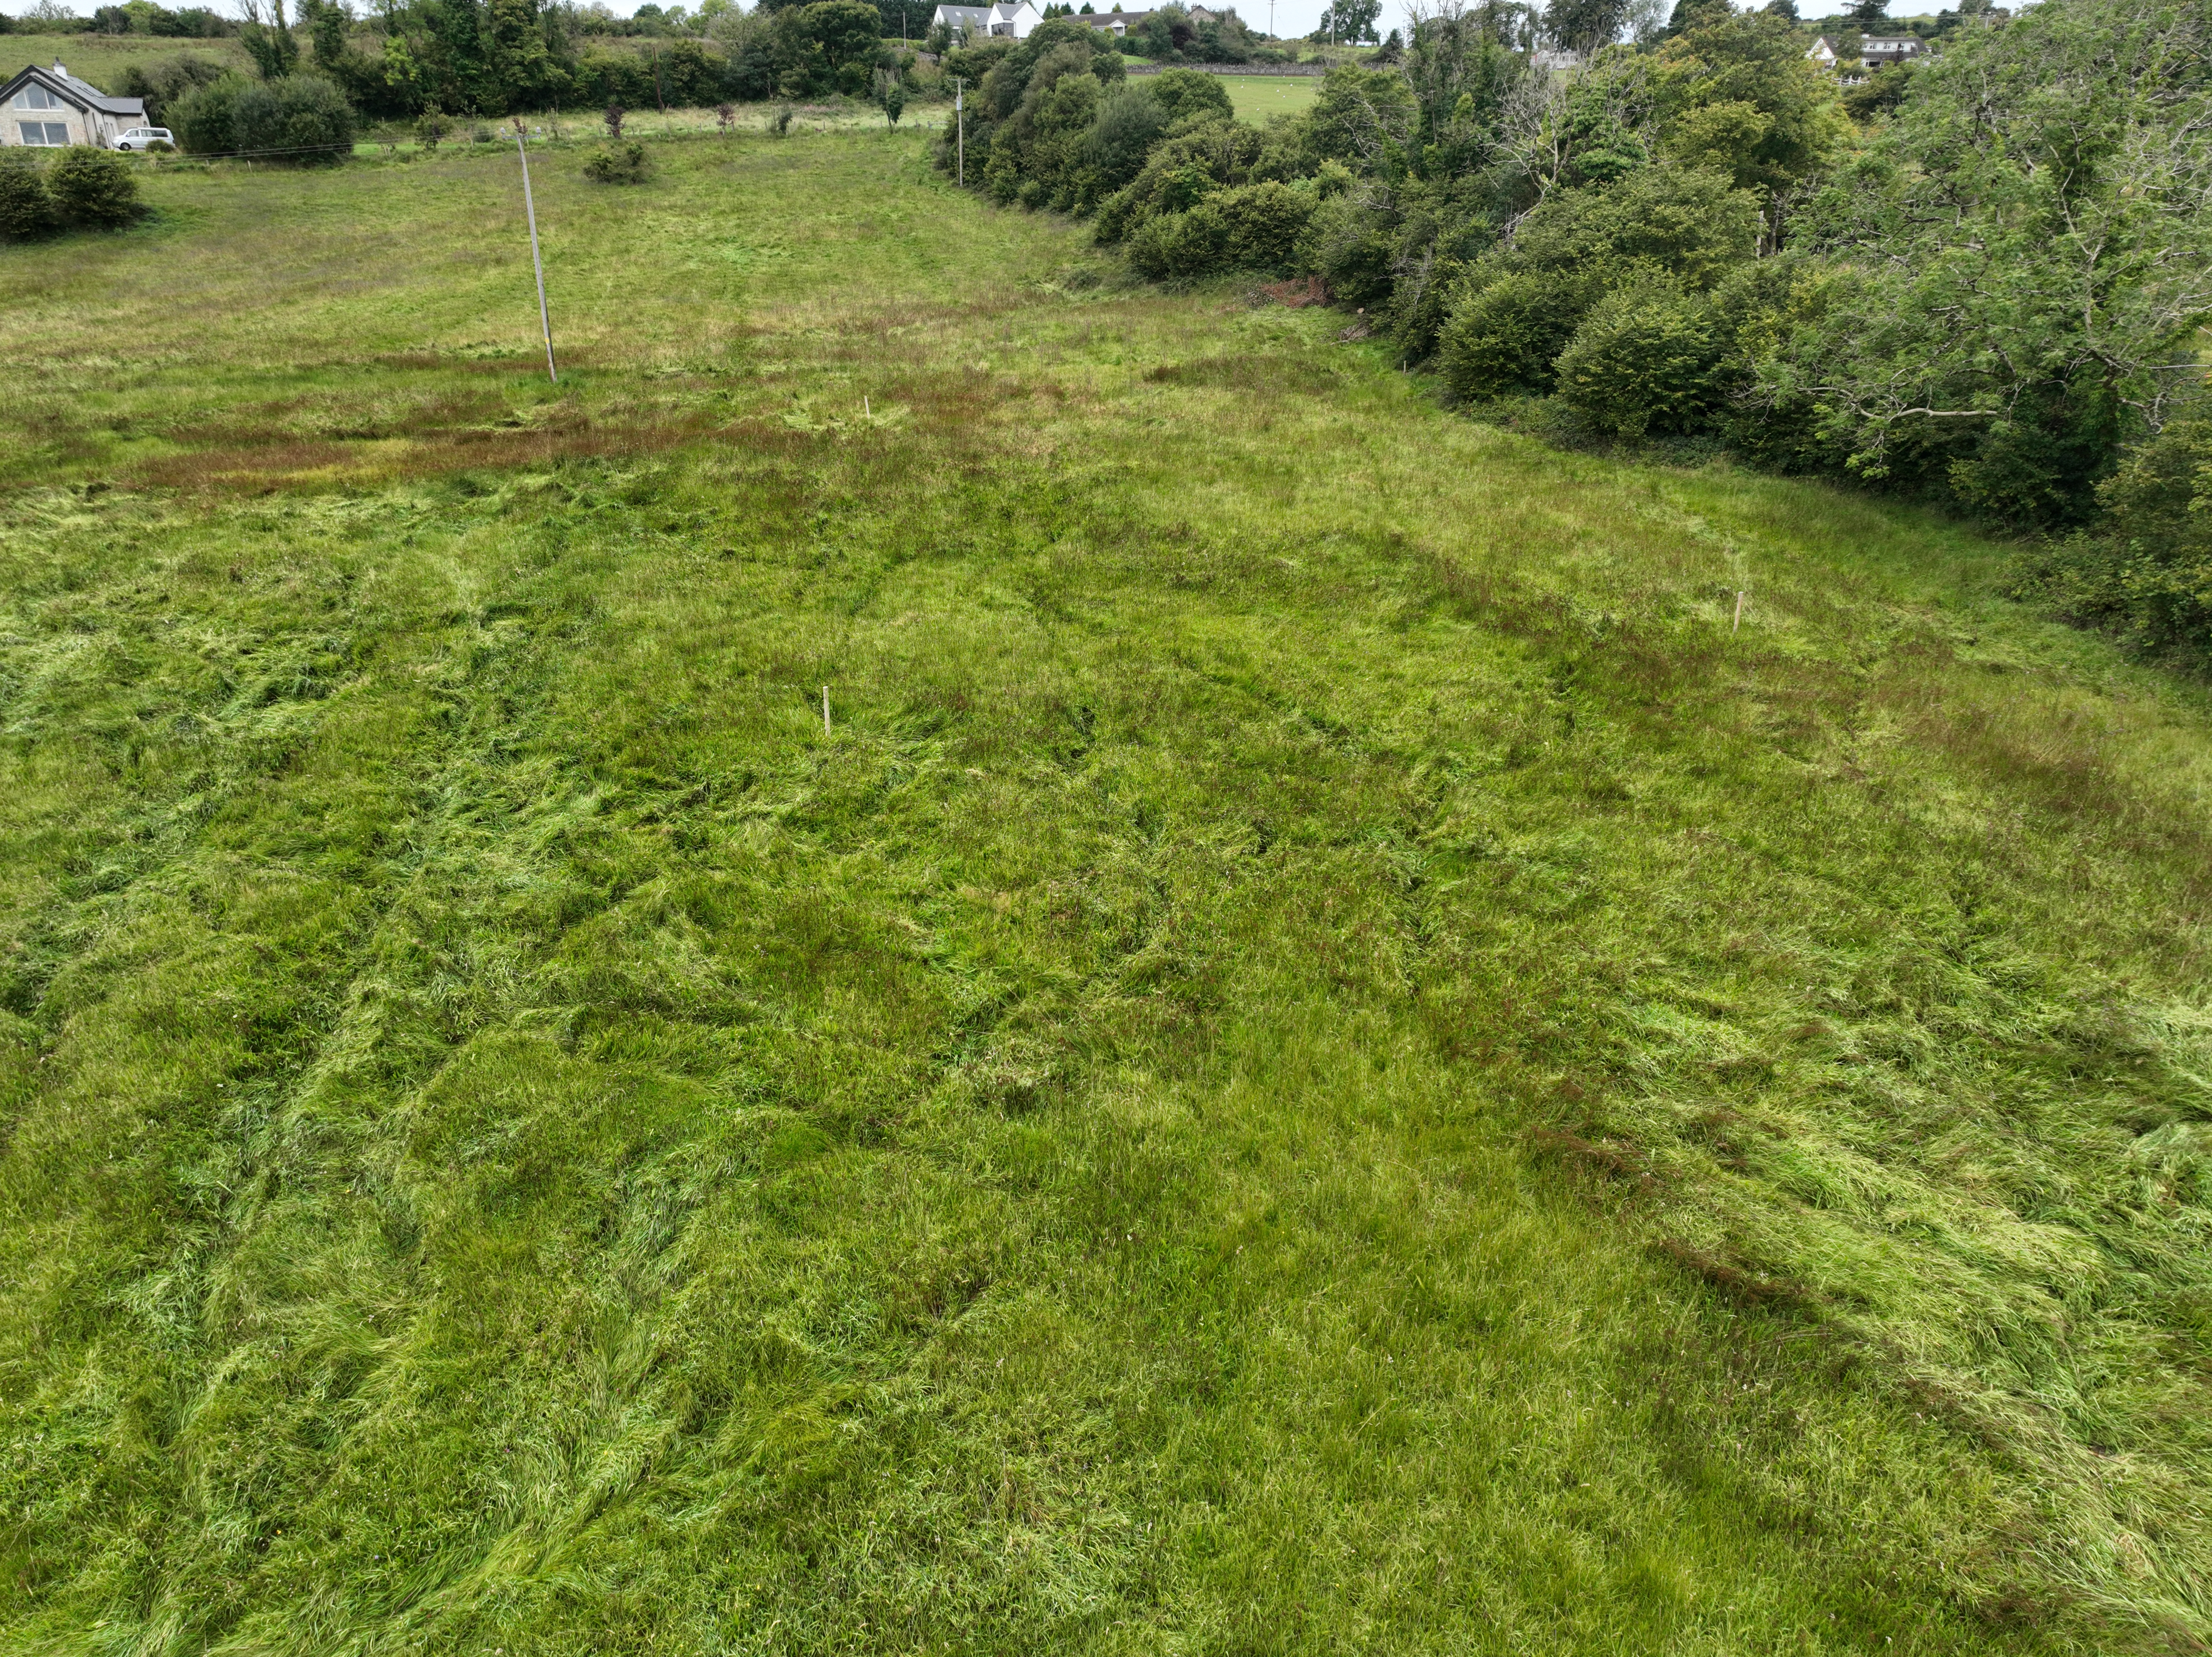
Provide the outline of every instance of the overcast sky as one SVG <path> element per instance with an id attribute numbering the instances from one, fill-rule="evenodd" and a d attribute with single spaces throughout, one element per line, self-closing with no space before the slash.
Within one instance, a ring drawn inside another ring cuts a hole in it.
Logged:
<path id="1" fill-rule="evenodd" d="M 1326 0 L 1277 0 L 1273 9 L 1273 29 L 1285 36 L 1309 33 L 1317 26 Z M 1270 27 L 1269 0 L 1235 0 L 1237 8 L 1249 25 L 1264 32 Z M 161 0 L 173 9 L 199 3 L 228 15 L 237 15 L 238 9 L 232 0 Z M 1401 0 L 1384 0 L 1383 30 L 1404 21 Z M 0 0 L 0 10 L 17 16 L 28 10 L 36 0 Z M 67 0 L 73 10 L 86 15 L 104 0 Z M 633 12 L 639 0 L 609 0 L 610 9 L 623 15 Z M 1801 0 L 1801 7 L 1810 16 L 1826 9 L 1820 4 Z M 1159 0 L 1127 0 L 1132 9 L 1146 9 Z M 1893 8 L 1900 15 L 1914 8 L 1893 2 Z M 1109 9 L 1108 0 L 1093 0 L 1103 9 Z M 361 0 L 354 0 L 356 11 L 366 9 Z M 0 59 L 4 59 L 4 50 L 0 48 Z"/>

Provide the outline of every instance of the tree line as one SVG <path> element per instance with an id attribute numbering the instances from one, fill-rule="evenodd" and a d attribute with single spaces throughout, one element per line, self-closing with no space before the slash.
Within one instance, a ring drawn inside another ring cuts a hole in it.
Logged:
<path id="1" fill-rule="evenodd" d="M 865 0 L 766 1 L 750 13 L 709 0 L 696 16 L 675 7 L 629 30 L 633 42 L 611 47 L 597 13 L 531 0 L 412 0 L 385 7 L 366 29 L 338 0 L 301 0 L 289 15 L 283 0 L 246 0 L 238 39 L 256 72 L 249 77 L 191 53 L 126 68 L 113 90 L 145 100 L 149 120 L 174 129 L 185 151 L 206 155 L 253 153 L 313 163 L 349 155 L 359 119 L 418 121 L 432 139 L 453 118 L 485 119 L 554 111 L 695 107 L 724 102 L 878 94 L 884 81 L 910 75 L 915 59 L 884 39 L 884 9 Z M 667 19 L 707 30 L 705 35 L 668 35 Z"/>
<path id="2" fill-rule="evenodd" d="M 1132 82 L 1109 44 L 1066 21 L 965 54 L 979 84 L 967 137 L 969 184 L 1003 202 L 1084 215 L 1146 276 L 1184 282 L 1231 270 L 1317 279 L 1458 402 L 1566 439 L 1722 445 L 1760 464 L 1910 494 L 2048 537 L 2030 579 L 2080 616 L 2133 627 L 2148 640 L 2212 646 L 2212 446 L 2199 348 L 2212 282 L 2212 9 L 2201 0 L 2048 0 L 2017 15 L 1950 14 L 1932 51 L 1868 97 L 1806 57 L 1810 35 L 1786 1 L 1746 14 L 1721 0 L 1684 0 L 1636 42 L 1607 44 L 1635 23 L 1623 0 L 1556 0 L 1544 15 L 1503 0 L 1420 8 L 1394 63 L 1333 70 L 1310 112 L 1259 127 L 1236 121 L 1217 82 L 1182 71 Z M 1851 21 L 1879 23 L 1875 0 Z"/>

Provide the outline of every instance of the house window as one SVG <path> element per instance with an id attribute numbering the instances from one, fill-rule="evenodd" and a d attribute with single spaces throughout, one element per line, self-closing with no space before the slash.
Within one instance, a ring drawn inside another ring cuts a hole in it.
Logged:
<path id="1" fill-rule="evenodd" d="M 40 147 L 67 147 L 70 143 L 68 126 L 63 123 L 22 122 L 18 124 L 21 143 L 26 146 Z"/>
<path id="2" fill-rule="evenodd" d="M 63 107 L 61 100 L 43 86 L 34 84 L 27 87 L 18 94 L 13 101 L 13 106 L 21 109 L 58 109 Z"/>

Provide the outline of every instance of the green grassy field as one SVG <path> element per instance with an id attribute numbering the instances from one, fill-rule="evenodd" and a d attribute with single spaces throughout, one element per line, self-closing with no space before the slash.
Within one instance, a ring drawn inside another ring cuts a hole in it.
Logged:
<path id="1" fill-rule="evenodd" d="M 0 36 L 0 78 L 12 75 L 27 65 L 48 66 L 58 60 L 74 75 L 112 93 L 118 76 L 128 66 L 180 55 L 204 58 L 251 76 L 252 64 L 236 38 L 181 39 L 90 33 L 42 34 L 18 33 Z"/>
<path id="2" fill-rule="evenodd" d="M 1997 599 L 2004 551 L 1938 519 L 1805 483 L 1565 456 L 1447 415 L 1330 313 L 1127 287 L 1074 225 L 989 209 L 932 179 L 914 134 L 659 143 L 653 185 L 596 190 L 569 149 L 536 163 L 562 381 L 545 382 L 512 156 L 466 151 L 316 173 L 152 172 L 157 221 L 125 236 L 0 252 L 0 332 L 18 388 L 0 468 L 0 1650 L 45 1653 L 1164 1652 L 2024 1653 L 2197 1650 L 2205 1639 L 2212 1029 L 2203 968 L 2209 723 L 2203 699 Z"/>
<path id="3" fill-rule="evenodd" d="M 1317 96 L 1321 82 L 1317 76 L 1222 76 L 1237 117 L 1258 124 L 1274 114 L 1295 114 L 1309 107 Z"/>

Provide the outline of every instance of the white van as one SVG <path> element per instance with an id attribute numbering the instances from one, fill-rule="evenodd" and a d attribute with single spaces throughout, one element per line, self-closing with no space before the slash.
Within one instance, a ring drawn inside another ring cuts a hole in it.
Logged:
<path id="1" fill-rule="evenodd" d="M 174 147 L 173 135 L 169 129 L 149 126 L 139 126 L 127 130 L 118 136 L 113 142 L 116 149 L 129 151 L 143 151 L 157 142 Z"/>

